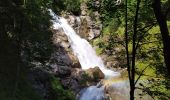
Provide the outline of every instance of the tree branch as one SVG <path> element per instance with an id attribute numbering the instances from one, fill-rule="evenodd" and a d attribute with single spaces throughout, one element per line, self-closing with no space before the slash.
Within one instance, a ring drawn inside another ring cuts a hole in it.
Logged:
<path id="1" fill-rule="evenodd" d="M 165 15 L 163 16 L 167 17 L 167 16 L 170 11 L 170 7 L 167 7 L 169 8 L 165 11 Z"/>
<path id="2" fill-rule="evenodd" d="M 141 35 L 137 42 L 135 49 L 137 50 L 138 47 L 140 42 L 144 37 L 145 35 L 154 25 L 150 26 L 142 35 L 142 37 Z M 144 27 L 143 30 L 146 28 L 148 27 Z"/>
<path id="3" fill-rule="evenodd" d="M 145 70 L 149 67 L 149 65 L 145 67 L 142 71 L 137 79 L 136 78 L 135 84 L 135 86 L 143 74 Z"/>

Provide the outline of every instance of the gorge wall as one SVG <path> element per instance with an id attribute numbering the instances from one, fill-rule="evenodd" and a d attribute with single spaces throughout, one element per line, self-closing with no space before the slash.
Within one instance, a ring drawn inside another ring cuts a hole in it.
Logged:
<path id="1" fill-rule="evenodd" d="M 101 80 L 98 80 L 104 78 L 104 74 L 100 71 L 100 69 L 96 67 L 96 68 L 85 71 L 84 72 L 81 68 L 81 66 L 76 56 L 74 55 L 72 50 L 71 49 L 70 44 L 68 40 L 68 38 L 65 34 L 62 28 L 56 27 L 55 29 L 51 28 L 54 34 L 53 35 L 53 43 L 55 46 L 55 51 L 52 55 L 51 61 L 52 65 L 52 70 L 56 75 L 60 77 L 60 80 L 64 87 L 68 87 L 70 88 L 77 93 L 81 90 L 80 89 L 91 84 L 95 84 L 96 82 Z M 70 25 L 72 26 L 79 36 L 86 39 L 90 41 L 92 39 L 97 37 L 101 34 L 102 26 L 101 22 L 99 20 L 100 15 L 95 12 L 96 13 L 96 17 L 98 20 L 98 22 L 96 22 L 96 20 L 90 17 L 87 13 L 87 7 L 85 3 L 81 4 L 81 14 L 80 16 L 76 16 L 67 12 L 62 13 L 62 17 L 66 18 Z M 93 76 L 93 73 L 95 73 L 97 72 L 99 76 L 97 78 Z"/>

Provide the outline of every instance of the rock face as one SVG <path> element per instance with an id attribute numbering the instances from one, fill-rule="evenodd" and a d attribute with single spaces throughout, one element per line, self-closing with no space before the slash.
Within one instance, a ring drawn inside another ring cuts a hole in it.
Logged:
<path id="1" fill-rule="evenodd" d="M 55 50 L 53 54 L 52 55 L 51 59 L 51 63 L 56 64 L 55 66 L 63 66 L 72 67 L 76 67 L 80 68 L 81 67 L 79 63 L 78 58 L 75 56 L 74 55 L 70 47 L 70 45 L 67 37 L 61 28 L 60 28 L 56 30 L 53 30 L 54 33 L 53 38 L 53 43 L 55 46 Z"/>
<path id="2" fill-rule="evenodd" d="M 67 37 L 61 28 L 59 28 L 51 31 L 55 32 L 54 33 L 53 38 L 53 42 L 55 46 L 56 47 L 54 52 L 52 55 L 50 63 L 51 67 L 51 71 L 58 77 L 60 78 L 60 80 L 64 87 L 68 88 L 68 87 L 72 89 L 75 93 L 77 93 L 84 87 L 96 84 L 98 82 L 105 77 L 102 71 L 97 67 L 91 68 L 87 70 L 83 70 L 82 71 L 81 66 L 76 56 L 75 57 L 70 47 L 69 42 Z M 74 21 L 75 23 L 77 19 L 74 17 L 71 16 L 69 17 L 71 20 L 68 19 L 71 24 L 71 25 L 75 25 L 72 27 L 79 26 L 74 24 Z"/>
<path id="3" fill-rule="evenodd" d="M 97 24 L 97 19 L 92 19 L 90 16 L 82 16 L 80 17 L 81 21 L 81 24 L 79 33 L 82 38 L 86 38 L 86 39 L 90 40 L 94 38 L 99 36 L 101 32 L 102 28 L 102 25 L 100 21 L 98 20 L 99 21 Z M 94 16 L 97 18 L 98 14 L 97 16 Z"/>
<path id="4" fill-rule="evenodd" d="M 78 34 L 83 38 L 88 39 L 86 40 L 90 40 L 97 37 L 101 34 L 102 26 L 100 19 L 100 13 L 99 15 L 98 11 L 93 12 L 89 13 L 87 7 L 86 2 L 85 2 L 81 4 L 81 14 L 80 16 L 70 15 L 72 14 L 67 14 L 63 15 L 68 21 L 72 27 L 76 30 L 77 34 Z"/>

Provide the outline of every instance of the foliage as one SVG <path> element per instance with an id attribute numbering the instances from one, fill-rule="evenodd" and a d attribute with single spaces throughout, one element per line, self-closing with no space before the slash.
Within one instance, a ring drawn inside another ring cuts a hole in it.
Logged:
<path id="1" fill-rule="evenodd" d="M 41 0 L 33 0 L 29 1 L 23 0 L 1 0 L 0 3 L 0 9 L 1 7 L 0 15 L 1 13 L 0 20 L 0 25 L 2 26 L 0 30 L 0 47 L 2 48 L 0 51 L 0 60 L 1 58 L 0 65 L 0 72 L 2 72 L 0 75 L 0 81 L 1 79 L 0 86 L 0 96 L 1 100 L 31 100 L 29 99 L 41 100 L 40 96 L 36 94 L 35 90 L 33 89 L 32 84 L 30 84 L 27 78 L 28 77 L 27 73 L 28 73 L 30 67 L 35 66 L 32 62 L 36 62 L 44 64 L 49 60 L 52 50 L 51 38 L 50 38 L 52 34 L 49 30 L 50 21 L 49 23 L 49 21 L 50 17 L 46 11 L 47 4 L 46 6 L 47 1 Z"/>
<path id="2" fill-rule="evenodd" d="M 53 76 L 51 76 L 50 79 L 51 90 L 50 94 L 51 96 L 49 97 L 53 100 L 75 100 L 75 97 L 71 90 L 67 89 L 64 89 L 58 79 L 57 79 Z"/>
<path id="3" fill-rule="evenodd" d="M 140 6 L 137 28 L 137 40 L 138 46 L 136 58 L 136 80 L 138 76 L 142 75 L 141 79 L 148 80 L 152 77 L 155 79 L 159 78 L 162 82 L 168 81 L 166 70 L 164 63 L 163 50 L 162 51 L 163 46 L 162 42 L 162 38 L 160 34 L 160 30 L 156 22 L 156 21 L 152 7 L 152 1 L 150 0 L 142 0 Z M 95 11 L 99 11 L 102 16 L 102 20 L 104 24 L 103 29 L 103 33 L 101 37 L 94 40 L 93 41 L 93 45 L 98 46 L 97 51 L 99 54 L 103 54 L 107 49 L 111 51 L 116 47 L 123 44 L 124 32 L 124 23 L 125 25 L 124 13 L 125 7 L 124 9 L 124 4 L 119 5 L 115 5 L 113 0 L 101 0 L 99 8 L 97 8 L 94 4 L 94 0 L 89 0 L 88 5 L 89 9 Z M 133 52 L 132 51 L 132 41 L 134 19 L 136 4 L 136 0 L 128 0 L 128 32 L 129 36 L 128 37 L 128 41 L 129 53 Z M 168 86 L 166 83 L 166 85 L 159 82 L 157 83 L 163 87 L 159 89 L 152 88 L 150 89 L 154 89 L 150 92 L 154 91 L 154 97 L 159 98 L 165 97 L 167 96 L 169 92 L 166 86 Z M 169 2 L 168 0 L 164 0 L 163 2 L 162 0 L 163 6 L 163 10 L 164 12 L 168 8 Z M 118 42 L 114 41 L 119 37 L 121 41 L 122 39 L 123 41 L 122 42 Z M 159 92 L 163 93 L 162 95 L 156 94 L 155 95 L 156 91 Z M 114 38 L 112 39 L 104 39 L 108 36 Z M 154 84 L 156 83 L 152 82 L 148 84 L 156 85 Z M 125 56 L 122 56 L 122 59 L 125 59 Z M 147 87 L 148 83 L 144 85 Z M 167 21 L 168 25 L 169 27 L 169 21 L 168 23 Z M 144 68 L 146 70 L 143 72 Z M 161 90 L 165 90 L 164 92 Z M 120 52 L 123 53 L 125 52 Z"/>
<path id="4" fill-rule="evenodd" d="M 27 2 L 26 4 L 26 8 L 24 12 L 23 11 L 24 15 L 23 21 L 24 19 L 25 23 L 23 23 L 23 33 L 21 37 L 22 37 L 23 42 L 25 46 L 24 45 L 25 53 L 28 54 L 29 54 L 29 60 L 38 61 L 42 63 L 44 63 L 48 60 L 50 56 L 50 52 L 52 52 L 52 45 L 51 38 L 52 34 L 49 29 L 48 30 L 50 24 L 49 19 L 50 21 L 50 15 L 49 17 L 47 10 L 46 12 L 45 4 L 46 2 L 39 0 L 41 1 L 35 0 L 31 1 L 33 2 Z"/>
<path id="5" fill-rule="evenodd" d="M 76 15 L 79 15 L 80 13 L 80 7 L 82 0 L 55 0 L 55 2 L 53 4 L 53 9 L 56 10 L 57 13 L 59 13 L 63 11 L 66 11 L 72 13 Z"/>
<path id="6" fill-rule="evenodd" d="M 101 16 L 102 22 L 103 20 L 104 25 L 107 25 L 113 17 L 119 19 L 120 21 L 123 17 L 121 15 L 123 11 L 124 7 L 122 3 L 121 5 L 117 6 L 115 2 L 117 0 L 100 0 L 100 2 L 99 7 L 95 5 L 95 0 L 87 0 L 87 2 L 88 8 L 93 10 L 94 11 L 99 11 L 99 12 Z"/>

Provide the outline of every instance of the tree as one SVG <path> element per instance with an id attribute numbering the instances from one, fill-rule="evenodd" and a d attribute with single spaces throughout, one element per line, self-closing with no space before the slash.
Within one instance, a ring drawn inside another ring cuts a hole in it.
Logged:
<path id="1" fill-rule="evenodd" d="M 47 5 L 50 1 L 46 2 L 43 0 L 34 0 L 30 1 L 22 0 L 1 0 L 0 3 L 0 10 L 1 8 L 0 15 L 0 48 L 1 46 L 0 55 L 0 60 L 1 58 L 0 65 L 0 81 L 1 79 L 0 86 L 1 84 L 0 91 L 0 98 L 3 100 L 7 100 L 7 98 L 15 100 L 15 99 L 19 100 L 24 98 L 28 98 L 32 97 L 37 100 L 37 99 L 34 95 L 36 94 L 30 94 L 30 96 L 28 96 L 28 91 L 30 92 L 29 86 L 26 81 L 26 75 L 29 68 L 34 66 L 32 63 L 33 61 L 38 62 L 44 64 L 48 61 L 51 54 L 52 49 L 51 40 L 51 32 L 49 31 L 50 19 L 50 15 L 49 17 L 47 10 L 46 12 Z M 25 89 L 24 91 L 23 93 L 23 88 Z M 22 85 L 20 84 L 24 84 L 24 86 Z"/>
<path id="2" fill-rule="evenodd" d="M 135 14 L 135 18 L 133 24 L 133 33 L 132 38 L 133 36 L 132 41 L 132 56 L 131 60 L 129 56 L 128 41 L 128 32 L 126 31 L 128 31 L 127 27 L 128 29 L 127 22 L 128 24 L 127 19 L 128 21 L 127 16 L 128 16 L 127 13 L 127 0 L 125 2 L 126 7 L 124 8 L 126 8 L 125 11 L 126 12 L 125 17 L 125 39 L 126 47 L 125 45 L 126 49 L 127 63 L 128 77 L 129 75 L 130 87 L 130 100 L 134 100 L 134 94 L 136 82 L 135 81 L 135 74 L 136 70 L 135 72 L 136 66 L 135 68 L 136 64 L 135 66 L 136 59 L 136 55 L 137 45 L 136 40 L 137 42 L 137 36 L 138 30 L 137 32 L 138 22 L 139 8 L 141 0 L 137 0 L 136 10 Z M 138 81 L 137 79 L 136 81 Z"/>
<path id="3" fill-rule="evenodd" d="M 164 60 L 167 68 L 167 70 L 170 76 L 170 52 L 169 54 L 170 50 L 170 46 L 169 44 L 170 42 L 170 38 L 168 29 L 167 24 L 167 14 L 170 8 L 170 6 L 167 10 L 166 13 L 163 13 L 161 5 L 161 1 L 159 0 L 154 0 L 153 3 L 153 8 L 156 19 L 159 25 L 162 37 L 163 45 Z"/>

